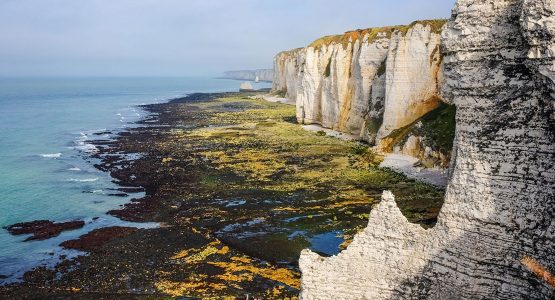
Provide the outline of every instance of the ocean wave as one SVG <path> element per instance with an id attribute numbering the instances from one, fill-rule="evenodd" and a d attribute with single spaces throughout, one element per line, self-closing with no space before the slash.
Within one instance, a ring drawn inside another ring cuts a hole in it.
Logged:
<path id="1" fill-rule="evenodd" d="M 98 180 L 100 178 L 95 178 L 79 179 L 71 178 L 69 179 L 68 180 L 68 181 L 75 182 L 94 182 Z"/>
<path id="2" fill-rule="evenodd" d="M 98 153 L 99 151 L 97 147 L 91 144 L 90 144 L 82 142 L 77 146 L 75 147 L 77 150 L 88 153 Z"/>
<path id="3" fill-rule="evenodd" d="M 109 130 L 106 128 L 96 128 L 98 129 L 85 130 L 78 132 L 84 137 L 88 137 L 90 135 L 95 134 L 99 132 L 103 132 Z"/>
<path id="4" fill-rule="evenodd" d="M 72 167 L 72 168 L 67 169 L 70 171 L 81 171 L 81 169 L 76 167 Z"/>
<path id="5" fill-rule="evenodd" d="M 41 157 L 46 158 L 60 158 L 62 155 L 62 153 L 53 153 L 51 154 L 40 154 Z"/>
<path id="6" fill-rule="evenodd" d="M 79 138 L 73 142 L 76 146 L 73 148 L 76 149 L 82 152 L 91 153 L 98 153 L 98 151 L 99 151 L 97 147 L 91 144 L 85 142 L 87 138 L 87 135 L 81 132 L 82 138 Z"/>

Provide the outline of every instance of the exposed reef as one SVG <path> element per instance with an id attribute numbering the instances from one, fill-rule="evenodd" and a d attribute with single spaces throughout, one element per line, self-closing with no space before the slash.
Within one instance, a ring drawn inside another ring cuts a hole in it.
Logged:
<path id="1" fill-rule="evenodd" d="M 420 226 L 429 227 L 435 224 L 444 191 L 410 179 L 400 174 L 377 167 L 382 158 L 366 147 L 302 129 L 296 122 L 294 106 L 257 99 L 262 93 L 193 94 L 167 103 L 143 107 L 150 113 L 138 126 L 118 134 L 118 139 L 90 141 L 99 149 L 93 156 L 101 161 L 95 167 L 110 173 L 124 193 L 144 189 L 145 195 L 109 213 L 127 221 L 160 223 L 160 228 L 144 229 L 112 227 L 95 230 L 76 239 L 61 243 L 63 247 L 87 251 L 89 255 L 64 261 L 52 269 L 41 267 L 25 274 L 23 283 L 0 287 L 1 298 L 13 299 L 42 298 L 166 299 L 170 297 L 213 299 L 245 299 L 246 295 L 263 299 L 296 299 L 300 286 L 298 260 L 301 250 L 308 247 L 324 255 L 336 254 L 350 243 L 354 235 L 366 225 L 370 207 L 379 201 L 383 189 L 395 191 L 403 215 Z"/>
<path id="2" fill-rule="evenodd" d="M 114 239 L 121 238 L 125 237 L 133 233 L 139 229 L 132 227 L 113 227 L 108 227 L 96 229 L 86 234 L 79 237 L 78 239 L 65 241 L 59 245 L 65 248 L 81 250 L 86 251 L 91 251 L 97 249 L 101 247 L 110 241 Z"/>
<path id="3" fill-rule="evenodd" d="M 85 224 L 85 222 L 80 220 L 76 221 L 62 222 L 56 223 L 52 221 L 46 220 L 38 220 L 34 221 L 14 224 L 6 227 L 5 228 L 10 234 L 15 235 L 32 234 L 24 241 L 39 240 L 43 240 L 51 238 L 59 235 L 63 231 L 72 230 L 82 228 Z"/>
<path id="4" fill-rule="evenodd" d="M 442 54 L 444 62 L 443 98 L 457 106 L 453 169 L 444 204 L 435 227 L 427 230 L 409 223 L 399 211 L 392 193 L 385 191 L 381 203 L 372 211 L 367 229 L 356 236 L 348 248 L 335 257 L 323 258 L 308 250 L 301 254 L 302 287 L 301 298 L 306 299 L 329 299 L 330 295 L 348 299 L 553 299 L 553 274 L 555 270 L 555 96 L 554 81 L 555 2 L 547 0 L 489 1 L 458 0 L 451 19 L 442 34 Z"/>

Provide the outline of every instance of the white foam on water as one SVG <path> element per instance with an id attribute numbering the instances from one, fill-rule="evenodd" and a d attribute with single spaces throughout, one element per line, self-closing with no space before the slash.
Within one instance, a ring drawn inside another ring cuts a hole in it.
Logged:
<path id="1" fill-rule="evenodd" d="M 73 148 L 83 152 L 93 154 L 98 153 L 98 148 L 92 144 L 86 143 L 87 138 L 88 140 L 88 136 L 86 133 L 80 132 L 81 137 L 77 138 L 74 142 L 76 146 Z"/>
<path id="2" fill-rule="evenodd" d="M 69 179 L 68 180 L 68 181 L 75 182 L 94 182 L 98 180 L 100 178 L 95 178 L 79 179 L 71 178 Z"/>
<path id="3" fill-rule="evenodd" d="M 86 130 L 79 132 L 83 135 L 87 136 L 91 134 L 94 134 L 99 132 L 103 132 L 109 130 L 106 128 L 98 128 L 96 129 Z"/>
<path id="4" fill-rule="evenodd" d="M 46 158 L 60 158 L 62 155 L 62 153 L 53 153 L 51 154 L 40 154 L 41 157 Z"/>
<path id="5" fill-rule="evenodd" d="M 82 142 L 78 142 L 78 146 L 77 146 L 74 148 L 82 152 L 91 153 L 98 153 L 98 151 L 99 151 L 97 147 L 91 144 L 86 143 Z"/>
<path id="6" fill-rule="evenodd" d="M 67 169 L 70 171 L 81 171 L 81 169 L 76 167 L 72 167 L 72 168 Z"/>

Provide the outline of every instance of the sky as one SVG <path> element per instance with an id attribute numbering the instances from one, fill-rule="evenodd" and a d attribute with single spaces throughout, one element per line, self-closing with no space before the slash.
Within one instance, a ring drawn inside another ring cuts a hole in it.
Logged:
<path id="1" fill-rule="evenodd" d="M 271 68 L 274 55 L 281 51 L 305 46 L 321 36 L 342 33 L 349 30 L 390 25 L 408 24 L 417 19 L 449 18 L 455 0 L 198 0 L 0 0 L 0 77 L 133 76 L 214 76 L 228 70 Z"/>

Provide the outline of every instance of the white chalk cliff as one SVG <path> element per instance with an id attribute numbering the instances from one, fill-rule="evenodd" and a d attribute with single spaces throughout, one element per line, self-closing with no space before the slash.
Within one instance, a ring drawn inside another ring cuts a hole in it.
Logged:
<path id="1" fill-rule="evenodd" d="M 383 200 L 371 211 L 368 227 L 356 236 L 351 245 L 337 256 L 324 258 L 308 250 L 303 251 L 300 260 L 302 275 L 301 299 L 552 299 L 555 284 L 549 274 L 555 270 L 555 0 L 457 0 L 452 18 L 443 30 L 441 39 L 444 67 L 443 98 L 457 106 L 456 118 L 457 124 L 454 152 L 454 170 L 446 194 L 445 202 L 435 227 L 427 230 L 408 222 L 399 210 L 391 193 L 384 192 Z M 388 127 L 379 130 L 387 133 Z M 308 102 L 301 98 L 302 105 Z"/>
<path id="2" fill-rule="evenodd" d="M 445 21 L 441 20 L 415 22 L 408 26 L 396 26 L 353 31 L 340 35 L 321 38 L 307 47 L 281 53 L 275 56 L 273 90 L 297 102 L 297 120 L 304 124 L 319 124 L 324 127 L 354 135 L 373 144 L 379 144 L 383 141 L 388 141 L 381 148 L 393 150 L 392 140 L 382 140 L 395 130 L 408 126 L 440 105 L 439 88 L 442 77 L 441 67 L 440 32 Z M 421 144 L 417 149 L 423 149 L 418 153 L 424 153 L 425 145 Z M 407 154 L 415 151 L 408 149 Z"/>
<path id="3" fill-rule="evenodd" d="M 273 69 L 259 69 L 255 70 L 246 70 L 228 71 L 224 72 L 224 78 L 238 80 L 246 80 L 255 81 L 257 77 L 260 81 L 264 81 L 271 82 L 273 79 L 274 73 Z"/>

